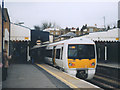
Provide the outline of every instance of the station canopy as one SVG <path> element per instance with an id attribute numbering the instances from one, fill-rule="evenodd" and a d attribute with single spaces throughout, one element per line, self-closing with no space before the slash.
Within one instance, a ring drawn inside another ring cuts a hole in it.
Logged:
<path id="1" fill-rule="evenodd" d="M 120 42 L 120 29 L 118 28 L 113 28 L 115 29 L 111 29 L 107 31 L 99 32 L 90 33 L 87 35 L 81 36 L 84 37 L 89 38 L 94 41 L 98 41 L 107 42 L 105 41 L 112 42 Z"/>
<path id="2" fill-rule="evenodd" d="M 19 25 L 11 23 L 10 37 L 10 40 L 13 41 L 31 41 L 31 32 L 29 28 Z"/>

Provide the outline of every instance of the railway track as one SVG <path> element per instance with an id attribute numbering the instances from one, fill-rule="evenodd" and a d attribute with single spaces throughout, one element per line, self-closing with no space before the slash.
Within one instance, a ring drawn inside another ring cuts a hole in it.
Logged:
<path id="1" fill-rule="evenodd" d="M 113 90 L 120 89 L 120 80 L 118 74 L 119 74 L 119 70 L 107 67 L 102 67 L 104 66 L 100 67 L 102 66 L 98 66 L 96 70 L 96 74 L 94 75 L 93 79 L 89 80 L 86 80 L 86 81 L 98 86 L 104 89 L 109 89 Z M 60 70 L 62 69 L 55 67 Z"/>
<path id="2" fill-rule="evenodd" d="M 97 66 L 96 73 L 93 79 L 89 80 L 87 80 L 87 81 L 96 85 L 104 89 L 116 89 L 114 90 L 119 89 L 120 89 L 120 79 L 118 75 L 119 75 L 120 71 L 120 69 L 116 68 L 107 67 L 101 66 Z"/>
<path id="3" fill-rule="evenodd" d="M 119 85 L 120 82 L 118 81 L 112 80 L 108 78 L 100 76 L 95 75 L 93 79 L 89 80 L 85 80 L 100 87 L 104 89 L 120 89 L 120 83 Z"/>

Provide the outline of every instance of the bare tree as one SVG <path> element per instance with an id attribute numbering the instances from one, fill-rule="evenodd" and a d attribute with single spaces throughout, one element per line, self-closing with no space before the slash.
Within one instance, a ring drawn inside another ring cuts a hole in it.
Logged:
<path id="1" fill-rule="evenodd" d="M 107 27 L 107 30 L 111 29 L 110 28 L 109 24 Z"/>
<path id="2" fill-rule="evenodd" d="M 43 22 L 41 26 L 35 25 L 34 28 L 35 30 L 39 30 L 43 31 L 44 29 L 51 28 L 60 27 L 58 26 L 54 23 L 50 22 L 44 22 L 44 24 Z"/>
<path id="3" fill-rule="evenodd" d="M 81 35 L 83 35 L 84 28 L 85 29 L 87 29 L 87 25 L 86 23 L 84 27 L 84 24 L 81 29 Z"/>
<path id="4" fill-rule="evenodd" d="M 40 26 L 36 25 L 34 27 L 35 30 L 41 30 Z"/>
<path id="5" fill-rule="evenodd" d="M 66 27 L 65 29 L 65 33 L 66 33 L 70 32 L 70 28 Z"/>
<path id="6" fill-rule="evenodd" d="M 55 23 L 47 22 L 49 23 L 45 22 L 41 24 L 43 25 L 41 26 L 42 30 L 49 28 L 53 28 L 57 26 L 56 25 Z"/>

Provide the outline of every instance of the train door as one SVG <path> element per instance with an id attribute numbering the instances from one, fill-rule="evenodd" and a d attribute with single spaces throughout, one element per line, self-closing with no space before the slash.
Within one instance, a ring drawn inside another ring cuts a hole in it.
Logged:
<path id="1" fill-rule="evenodd" d="M 63 51 L 62 53 L 63 48 L 61 46 L 57 46 L 56 49 L 56 55 L 55 62 L 57 66 L 62 67 L 63 67 L 63 61 L 62 57 Z"/>
<path id="2" fill-rule="evenodd" d="M 63 67 L 63 48 L 62 46 L 60 53 L 60 58 L 62 62 L 61 66 Z"/>
<path id="3" fill-rule="evenodd" d="M 53 49 L 52 55 L 52 59 L 53 65 L 57 65 L 55 63 L 56 52 L 56 48 L 55 50 L 56 46 L 54 46 Z"/>

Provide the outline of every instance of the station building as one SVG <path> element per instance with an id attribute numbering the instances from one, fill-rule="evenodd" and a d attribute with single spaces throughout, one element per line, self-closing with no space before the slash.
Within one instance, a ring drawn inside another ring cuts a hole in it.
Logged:
<path id="1" fill-rule="evenodd" d="M 10 55 L 10 20 L 9 15 L 7 9 L 8 8 L 1 8 L 1 5 L 0 7 L 0 72 L 2 72 L 0 76 L 0 82 L 2 82 L 2 76 L 3 71 L 2 71 L 3 61 L 3 56 L 2 58 L 3 54 L 3 49 L 6 49 L 7 53 L 7 55 Z"/>
<path id="2" fill-rule="evenodd" d="M 28 63 L 26 62 L 30 60 L 29 53 L 29 43 L 31 40 L 31 32 L 29 28 L 21 25 L 19 24 L 11 23 L 11 27 L 10 40 L 11 40 L 10 47 L 11 51 L 10 49 L 11 53 L 11 55 L 13 55 L 12 63 Z"/>
<path id="3" fill-rule="evenodd" d="M 7 50 L 7 54 L 10 55 L 10 45 L 9 45 L 10 43 L 9 42 L 10 42 L 10 18 L 9 17 L 8 11 L 7 8 L 3 8 L 2 10 L 1 6 L 0 6 L 0 65 L 2 61 L 2 49 L 6 49 Z M 2 12 L 3 12 L 3 16 L 2 16 Z M 2 21 L 3 20 L 3 22 Z M 3 11 L 2 11 L 3 10 Z M 3 40 L 3 41 L 2 40 Z M 3 47 L 2 47 L 3 46 Z"/>
<path id="4" fill-rule="evenodd" d="M 2 18 L 3 18 L 3 49 L 6 49 L 7 50 L 7 53 L 8 55 L 11 53 L 9 51 L 10 51 L 10 18 L 9 17 L 8 11 L 7 8 L 2 9 L 4 10 L 3 17 Z M 2 23 L 1 26 L 2 26 Z M 1 33 L 2 34 L 2 33 Z M 2 36 L 2 35 L 1 36 Z"/>

